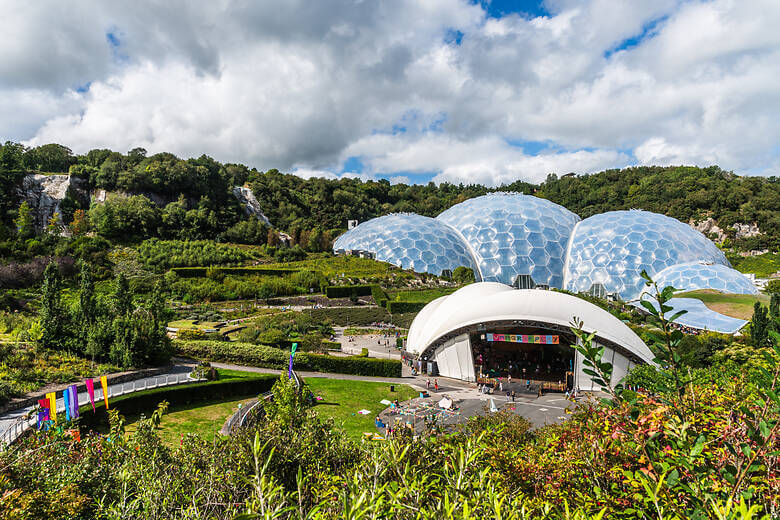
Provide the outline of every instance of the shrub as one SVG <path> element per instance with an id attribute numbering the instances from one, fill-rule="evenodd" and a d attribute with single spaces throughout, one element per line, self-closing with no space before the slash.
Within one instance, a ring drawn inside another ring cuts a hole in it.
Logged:
<path id="1" fill-rule="evenodd" d="M 212 278 L 218 273 L 224 276 L 242 276 L 246 275 L 269 276 L 284 276 L 294 274 L 300 271 L 296 269 L 280 268 L 250 267 L 215 267 L 180 267 L 172 268 L 170 271 L 182 278 L 194 278 L 207 277 L 211 273 Z"/>
<path id="2" fill-rule="evenodd" d="M 329 298 L 346 298 L 354 295 L 359 296 L 367 296 L 372 295 L 372 285 L 346 285 L 344 286 L 328 286 L 326 289 L 326 296 Z"/>
<path id="3" fill-rule="evenodd" d="M 313 319 L 319 321 L 329 321 L 336 326 L 361 325 L 368 325 L 375 322 L 389 322 L 391 318 L 385 309 L 380 307 L 344 308 L 335 307 L 333 308 L 307 309 L 302 311 Z"/>
<path id="4" fill-rule="evenodd" d="M 378 285 L 371 285 L 371 295 L 375 302 L 377 306 L 386 307 L 387 301 L 388 303 L 389 298 L 385 291 Z"/>
<path id="5" fill-rule="evenodd" d="M 388 301 L 387 306 L 388 312 L 392 315 L 406 313 L 416 313 L 420 311 L 427 304 L 423 302 L 392 301 Z"/>
<path id="6" fill-rule="evenodd" d="M 232 343 L 208 341 L 187 341 L 175 340 L 174 344 L 177 354 L 198 359 L 205 359 L 281 370 L 287 368 L 289 361 L 289 352 L 268 346 L 243 343 Z M 302 352 L 295 355 L 295 365 L 297 369 L 307 371 L 325 372 L 384 377 L 401 377 L 401 362 L 397 360 L 363 358 L 359 356 L 340 357 Z"/>

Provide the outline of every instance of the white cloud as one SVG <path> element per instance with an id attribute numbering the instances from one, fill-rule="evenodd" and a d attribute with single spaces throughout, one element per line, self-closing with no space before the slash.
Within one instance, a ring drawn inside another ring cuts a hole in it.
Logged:
<path id="1" fill-rule="evenodd" d="M 381 0 L 377 2 L 192 2 L 65 4 L 51 0 L 17 5 L 0 22 L 0 137 L 33 143 L 60 142 L 81 153 L 96 146 L 124 151 L 137 146 L 189 156 L 206 153 L 218 159 L 311 175 L 336 177 L 348 156 L 362 156 L 366 177 L 434 173 L 437 180 L 499 184 L 521 179 L 539 181 L 548 173 L 584 172 L 630 164 L 715 164 L 742 172 L 776 174 L 780 161 L 776 143 L 780 128 L 780 4 L 771 0 L 658 1 L 620 4 L 607 0 L 550 0 L 551 17 L 487 19 L 480 7 L 465 0 Z M 550 142 L 549 150 L 533 157 L 506 142 Z M 640 44 L 614 52 L 624 41 L 651 28 Z M 462 34 L 460 45 L 446 42 L 454 30 Z M 109 44 L 108 32 L 120 41 L 118 48 Z M 75 89 L 89 83 L 86 94 Z"/>

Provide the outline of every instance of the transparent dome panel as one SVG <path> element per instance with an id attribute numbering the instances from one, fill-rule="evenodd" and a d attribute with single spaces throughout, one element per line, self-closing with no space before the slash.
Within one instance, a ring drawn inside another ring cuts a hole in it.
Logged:
<path id="1" fill-rule="evenodd" d="M 367 221 L 341 235 L 334 243 L 333 249 L 370 251 L 375 254 L 377 260 L 388 262 L 403 268 L 439 275 L 446 269 L 453 271 L 460 265 L 474 269 L 475 275 L 479 280 L 479 270 L 468 247 L 454 230 L 436 219 L 412 214 L 391 214 Z"/>
<path id="2" fill-rule="evenodd" d="M 640 295 L 645 285 L 639 273 L 645 269 L 652 277 L 667 268 L 681 263 L 702 262 L 730 267 L 724 255 L 713 242 L 689 226 L 673 218 L 646 211 L 631 210 L 627 211 L 616 211 L 595 215 L 581 221 L 572 235 L 566 271 L 566 289 L 573 291 L 588 291 L 593 283 L 603 283 L 609 293 L 618 293 L 623 300 L 635 299 Z"/>
<path id="3" fill-rule="evenodd" d="M 580 217 L 561 206 L 537 197 L 513 193 L 495 193 L 467 200 L 450 208 L 439 215 L 437 219 L 451 226 L 461 234 L 474 252 L 484 280 L 512 284 L 517 274 L 530 274 L 536 283 L 563 288 L 563 268 L 568 240 Z"/>
<path id="4" fill-rule="evenodd" d="M 660 289 L 670 285 L 681 291 L 691 291 L 705 289 L 711 289 L 726 293 L 737 294 L 748 294 L 753 295 L 758 294 L 758 290 L 748 278 L 738 271 L 720 264 L 686 263 L 669 267 L 658 273 L 654 279 Z"/>

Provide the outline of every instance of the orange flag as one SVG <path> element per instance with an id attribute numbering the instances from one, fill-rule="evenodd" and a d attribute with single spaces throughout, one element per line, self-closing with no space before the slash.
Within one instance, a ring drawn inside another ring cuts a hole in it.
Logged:
<path id="1" fill-rule="evenodd" d="M 106 376 L 101 376 L 100 381 L 103 392 L 103 395 L 106 409 L 108 410 L 109 408 L 108 397 L 108 387 L 107 380 Z"/>

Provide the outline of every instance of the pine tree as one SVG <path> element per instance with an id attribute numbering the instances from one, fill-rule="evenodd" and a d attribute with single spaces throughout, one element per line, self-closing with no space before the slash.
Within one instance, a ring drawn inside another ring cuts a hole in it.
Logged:
<path id="1" fill-rule="evenodd" d="M 780 318 L 780 293 L 772 293 L 770 299 L 769 312 L 770 316 L 776 320 Z"/>
<path id="2" fill-rule="evenodd" d="M 80 269 L 80 285 L 78 314 L 75 320 L 78 326 L 79 334 L 77 341 L 83 352 L 87 352 L 90 333 L 90 329 L 94 326 L 98 316 L 94 282 L 90 265 L 86 262 L 82 260 L 79 265 Z"/>
<path id="3" fill-rule="evenodd" d="M 23 240 L 31 238 L 35 235 L 34 220 L 30 206 L 26 200 L 18 208 L 17 218 L 13 220 L 15 225 L 16 225 L 18 238 Z"/>
<path id="4" fill-rule="evenodd" d="M 127 316 L 132 313 L 133 307 L 132 296 L 130 292 L 128 282 L 124 274 L 120 273 L 116 278 L 113 297 L 114 301 L 114 309 L 117 315 L 123 317 Z"/>
<path id="5" fill-rule="evenodd" d="M 65 314 L 61 300 L 61 288 L 62 283 L 57 265 L 52 261 L 46 268 L 44 274 L 44 280 L 42 288 L 41 303 L 39 314 L 39 318 L 41 329 L 41 345 L 45 348 L 60 349 L 64 344 L 64 340 L 63 335 Z"/>
<path id="6" fill-rule="evenodd" d="M 754 347 L 759 348 L 770 346 L 769 333 L 771 323 L 766 308 L 762 306 L 760 302 L 756 302 L 754 305 L 754 313 L 750 323 L 750 342 Z"/>

